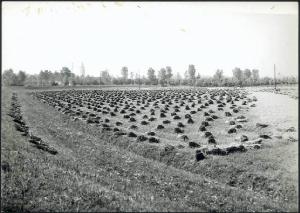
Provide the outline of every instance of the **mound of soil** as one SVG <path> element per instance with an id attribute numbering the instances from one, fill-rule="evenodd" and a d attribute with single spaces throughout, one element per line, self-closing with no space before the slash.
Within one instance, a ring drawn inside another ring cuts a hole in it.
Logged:
<path id="1" fill-rule="evenodd" d="M 189 147 L 192 148 L 196 148 L 201 146 L 197 143 L 192 141 L 189 142 Z"/>
<path id="2" fill-rule="evenodd" d="M 195 155 L 195 157 L 196 161 L 200 161 L 206 158 L 205 157 L 205 156 L 201 150 L 196 150 Z"/>
<path id="3" fill-rule="evenodd" d="M 184 133 L 184 130 L 181 129 L 177 127 L 174 129 L 174 132 L 178 134 L 179 133 Z"/>
<path id="4" fill-rule="evenodd" d="M 159 143 L 159 139 L 154 137 L 151 137 L 148 139 L 150 143 Z"/>

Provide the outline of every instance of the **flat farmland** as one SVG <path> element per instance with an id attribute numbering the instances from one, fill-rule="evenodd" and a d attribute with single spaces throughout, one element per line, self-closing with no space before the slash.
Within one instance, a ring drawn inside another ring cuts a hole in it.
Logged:
<path id="1" fill-rule="evenodd" d="M 125 88 L 50 90 L 5 88 L 2 94 L 2 164 L 8 165 L 1 178 L 4 209 L 8 211 L 24 210 L 33 211 L 210 211 L 296 211 L 298 206 L 298 102 L 288 96 L 245 89 L 229 88 L 173 88 L 149 89 Z"/>

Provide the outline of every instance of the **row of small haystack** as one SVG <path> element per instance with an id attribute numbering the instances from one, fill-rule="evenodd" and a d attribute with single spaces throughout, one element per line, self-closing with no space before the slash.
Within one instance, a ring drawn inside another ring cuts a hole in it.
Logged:
<path id="1" fill-rule="evenodd" d="M 213 146 L 214 147 L 209 146 L 205 146 L 200 148 L 196 150 L 195 157 L 197 161 L 205 159 L 207 155 L 218 155 L 222 156 L 237 152 L 246 152 L 248 148 L 249 149 L 260 149 L 261 147 L 262 139 L 260 138 L 257 139 L 249 141 L 247 140 L 239 143 L 235 143 L 223 145 Z"/>
<path id="2" fill-rule="evenodd" d="M 29 138 L 29 142 L 33 143 L 36 148 L 37 146 L 37 148 L 55 155 L 56 154 L 58 153 L 57 150 L 47 144 L 40 138 L 35 136 L 29 131 L 29 127 L 26 124 L 23 118 L 21 111 L 21 106 L 18 101 L 17 95 L 18 94 L 14 93 L 12 95 L 11 107 L 9 112 L 8 115 L 12 117 L 14 122 L 15 127 L 17 131 L 21 132 L 21 135 Z"/>

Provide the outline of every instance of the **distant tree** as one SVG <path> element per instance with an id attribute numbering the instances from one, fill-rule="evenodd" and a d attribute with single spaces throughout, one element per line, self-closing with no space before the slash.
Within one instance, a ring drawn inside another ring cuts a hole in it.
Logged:
<path id="1" fill-rule="evenodd" d="M 190 66 L 189 64 L 188 70 L 189 84 L 189 85 L 193 86 L 191 85 L 195 85 L 196 78 L 195 75 L 196 71 L 195 66 L 191 64 Z"/>
<path id="2" fill-rule="evenodd" d="M 60 72 L 56 71 L 53 73 L 53 78 L 55 85 L 58 84 L 62 84 L 63 78 L 62 79 L 62 74 Z"/>
<path id="3" fill-rule="evenodd" d="M 184 79 L 187 80 L 189 79 L 189 74 L 187 69 L 184 73 Z"/>
<path id="4" fill-rule="evenodd" d="M 257 85 L 259 82 L 259 70 L 255 69 L 253 69 L 252 72 L 252 77 L 254 85 Z"/>
<path id="5" fill-rule="evenodd" d="M 50 83 L 51 71 L 46 70 L 42 71 L 44 70 L 41 70 L 38 76 L 39 81 L 39 85 L 41 86 L 45 86 L 50 85 Z"/>
<path id="6" fill-rule="evenodd" d="M 184 73 L 183 78 L 181 82 L 181 85 L 188 85 L 189 81 L 189 74 L 187 69 Z"/>
<path id="7" fill-rule="evenodd" d="M 99 83 L 98 78 L 94 77 L 93 76 L 92 85 L 99 85 Z"/>
<path id="8" fill-rule="evenodd" d="M 39 82 L 39 78 L 38 75 L 28 75 L 25 80 L 24 85 L 27 86 L 38 86 Z"/>
<path id="9" fill-rule="evenodd" d="M 195 86 L 200 86 L 201 85 L 200 81 L 201 83 L 201 77 L 199 73 L 196 75 Z"/>
<path id="10" fill-rule="evenodd" d="M 113 77 L 112 79 L 112 83 L 115 85 L 121 85 L 123 82 L 121 78 L 119 78 Z"/>
<path id="11" fill-rule="evenodd" d="M 19 71 L 19 73 L 17 75 L 17 84 L 21 86 L 24 86 L 26 78 L 27 77 L 25 72 L 23 71 Z"/>
<path id="12" fill-rule="evenodd" d="M 235 85 L 234 80 L 234 78 L 232 77 L 224 77 L 224 81 L 223 85 L 226 86 L 230 86 L 231 87 Z"/>
<path id="13" fill-rule="evenodd" d="M 55 81 L 55 77 L 54 73 L 50 71 L 49 82 L 49 83 L 51 86 L 55 86 L 59 84 L 56 82 Z"/>
<path id="14" fill-rule="evenodd" d="M 70 69 L 67 67 L 62 67 L 61 71 L 61 75 L 63 80 L 63 84 L 66 86 L 67 85 L 69 85 L 69 78 L 71 77 L 71 73 L 72 73 Z"/>
<path id="15" fill-rule="evenodd" d="M 140 78 L 139 74 L 137 73 L 135 73 L 134 82 L 134 84 L 139 84 Z"/>
<path id="16" fill-rule="evenodd" d="M 298 82 L 297 78 L 294 76 L 290 76 L 289 79 L 289 83 L 293 84 L 297 84 Z"/>
<path id="17" fill-rule="evenodd" d="M 249 69 L 245 69 L 243 72 L 245 73 L 243 74 L 245 79 L 250 79 L 251 77 L 251 70 Z"/>
<path id="18" fill-rule="evenodd" d="M 87 75 L 85 77 L 85 85 L 91 85 L 92 80 L 93 80 L 91 76 Z M 100 82 L 101 82 L 101 81 L 100 80 Z"/>
<path id="19" fill-rule="evenodd" d="M 81 76 L 77 75 L 76 74 L 74 81 L 75 81 L 75 85 L 83 85 L 83 82 Z"/>
<path id="20" fill-rule="evenodd" d="M 177 72 L 174 80 L 174 84 L 176 85 L 180 85 L 182 80 L 182 78 L 179 72 Z"/>
<path id="21" fill-rule="evenodd" d="M 243 74 L 242 70 L 239 68 L 235 68 L 233 71 L 233 76 L 239 86 L 242 86 Z"/>
<path id="22" fill-rule="evenodd" d="M 18 80 L 16 75 L 13 71 L 12 69 L 7 69 L 9 70 L 5 70 L 2 75 L 2 80 L 3 84 L 7 86 L 11 86 L 16 85 Z"/>
<path id="23" fill-rule="evenodd" d="M 155 70 L 154 69 L 150 67 L 147 72 L 148 79 L 150 84 L 156 84 L 157 79 L 155 74 Z"/>
<path id="24" fill-rule="evenodd" d="M 99 85 L 100 82 L 99 77 L 95 77 L 87 75 L 85 78 L 85 85 Z M 69 83 L 72 85 L 72 82 Z M 72 77 L 71 78 L 72 80 Z"/>
<path id="25" fill-rule="evenodd" d="M 213 77 L 213 79 L 219 87 L 220 86 L 223 84 L 224 78 L 223 74 L 223 70 L 217 69 Z"/>
<path id="26" fill-rule="evenodd" d="M 172 73 L 172 68 L 169 66 L 167 66 L 166 69 L 166 80 L 169 85 L 170 83 L 170 82 L 172 78 L 173 74 Z"/>
<path id="27" fill-rule="evenodd" d="M 140 79 L 140 84 L 143 84 L 141 85 L 146 84 L 147 80 L 147 79 L 143 74 L 142 77 Z M 157 80 L 155 76 L 154 86 L 155 85 L 157 85 Z"/>
<path id="28" fill-rule="evenodd" d="M 130 72 L 130 80 L 131 84 L 134 84 L 134 73 L 132 72 Z"/>
<path id="29" fill-rule="evenodd" d="M 101 81 L 100 84 L 110 84 L 112 82 L 112 78 L 109 73 L 108 70 L 103 70 L 105 71 L 101 71 L 100 74 Z"/>
<path id="30" fill-rule="evenodd" d="M 128 69 L 125 65 L 123 68 L 122 66 L 121 73 L 123 83 L 126 83 L 128 79 Z"/>
<path id="31" fill-rule="evenodd" d="M 252 84 L 251 71 L 250 69 L 245 69 L 243 72 L 243 80 L 246 86 L 247 85 L 251 85 Z"/>
<path id="32" fill-rule="evenodd" d="M 71 71 L 68 67 L 62 67 L 61 72 L 63 76 L 67 76 L 70 77 L 72 72 Z"/>
<path id="33" fill-rule="evenodd" d="M 264 77 L 260 79 L 260 83 L 263 85 L 272 85 L 274 82 L 272 78 L 268 77 Z"/>
<path id="34" fill-rule="evenodd" d="M 79 78 L 79 80 L 77 77 L 76 82 L 77 84 L 81 84 L 84 85 L 85 83 L 85 67 L 83 63 L 83 61 L 80 66 L 80 74 L 81 74 Z"/>
<path id="35" fill-rule="evenodd" d="M 197 86 L 205 86 L 203 87 L 213 86 L 212 83 L 212 79 L 213 78 L 204 76 L 200 78 L 198 80 L 197 78 L 196 85 Z"/>
<path id="36" fill-rule="evenodd" d="M 45 82 L 44 77 L 44 72 L 45 71 L 41 70 L 38 75 L 38 80 L 39 84 L 38 82 L 39 86 L 44 86 L 44 80 Z"/>
<path id="37" fill-rule="evenodd" d="M 159 71 L 158 76 L 159 84 L 161 84 L 161 86 L 164 86 L 166 82 L 167 78 L 166 69 L 165 68 L 161 68 Z"/>
<path id="38" fill-rule="evenodd" d="M 72 86 L 76 85 L 75 77 L 76 77 L 74 73 L 71 73 L 70 77 L 69 78 L 69 85 Z"/>
<path id="39" fill-rule="evenodd" d="M 50 70 L 46 70 L 44 71 L 46 83 L 49 85 L 50 83 L 51 77 L 52 79 L 53 74 Z"/>

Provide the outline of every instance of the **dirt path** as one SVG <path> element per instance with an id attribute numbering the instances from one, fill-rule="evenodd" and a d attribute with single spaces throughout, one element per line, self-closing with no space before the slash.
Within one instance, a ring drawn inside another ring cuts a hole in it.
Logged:
<path id="1" fill-rule="evenodd" d="M 257 107 L 249 113 L 255 117 L 257 122 L 267 123 L 271 124 L 274 128 L 284 128 L 282 129 L 293 127 L 298 131 L 298 100 L 293 99 L 288 96 L 284 95 L 265 92 L 253 92 L 252 94 L 258 98 L 259 102 L 257 102 Z"/>

